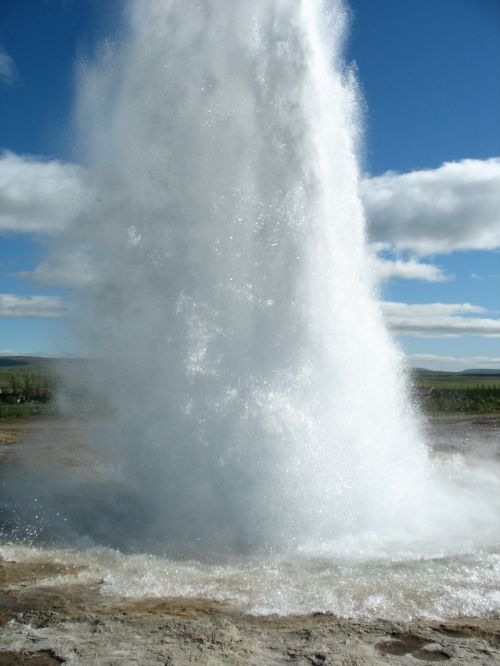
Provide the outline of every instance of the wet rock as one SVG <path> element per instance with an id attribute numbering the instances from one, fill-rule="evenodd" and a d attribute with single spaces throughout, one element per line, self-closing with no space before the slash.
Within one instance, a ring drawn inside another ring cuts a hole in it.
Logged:
<path id="1" fill-rule="evenodd" d="M 64 660 L 56 655 L 50 650 L 44 650 L 36 652 L 31 652 L 23 651 L 19 652 L 11 651 L 0 651 L 0 666 L 54 666 L 65 662 Z"/>
<path id="2" fill-rule="evenodd" d="M 414 658 L 430 662 L 442 661 L 450 659 L 451 655 L 447 652 L 444 649 L 440 644 L 436 643 L 428 643 L 412 654 Z"/>

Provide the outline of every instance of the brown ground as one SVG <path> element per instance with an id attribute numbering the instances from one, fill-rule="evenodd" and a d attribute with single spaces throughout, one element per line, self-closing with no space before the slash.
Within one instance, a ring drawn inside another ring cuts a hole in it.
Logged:
<path id="1" fill-rule="evenodd" d="M 443 622 L 421 621 L 401 623 L 380 620 L 352 621 L 325 614 L 282 617 L 252 617 L 229 605 L 199 600 L 173 599 L 132 601 L 105 598 L 100 592 L 100 584 L 84 584 L 77 578 L 82 569 L 50 563 L 19 563 L 0 560 L 0 579 L 3 591 L 0 595 L 0 665 L 34 664 L 40 666 L 62 663 L 116 665 L 140 664 L 146 666 L 197 664 L 260 665 L 288 664 L 305 665 L 367 666 L 383 664 L 411 664 L 447 661 L 451 664 L 500 664 L 500 618 L 475 619 L 467 618 Z M 59 576 L 64 576 L 65 584 L 60 583 Z"/>
<path id="2" fill-rule="evenodd" d="M 458 665 L 500 665 L 500 617 L 454 619 L 441 622 L 422 620 L 411 622 L 394 622 L 383 620 L 350 620 L 320 613 L 304 616 L 272 617 L 250 617 L 235 606 L 195 599 L 148 599 L 137 601 L 105 597 L 101 592 L 101 582 L 85 582 L 83 567 L 72 567 L 50 562 L 23 562 L 5 561 L 0 558 L 0 665 L 50 666 L 54 664 L 167 666 L 191 664 L 214 665 L 263 665 L 294 664 L 298 666 L 367 666 L 430 663 L 444 661 Z M 39 426 L 33 424 L 0 424 L 0 461 L 8 459 L 8 451 L 16 441 L 31 442 Z M 72 432 L 76 451 L 80 451 L 78 434 L 74 424 L 51 423 L 53 441 L 62 441 Z"/>

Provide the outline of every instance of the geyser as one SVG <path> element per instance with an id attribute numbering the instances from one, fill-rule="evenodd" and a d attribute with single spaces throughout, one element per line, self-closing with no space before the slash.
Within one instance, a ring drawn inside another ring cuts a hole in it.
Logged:
<path id="1" fill-rule="evenodd" d="M 96 201 L 73 237 L 94 262 L 94 279 L 86 291 L 78 323 L 90 352 L 102 360 L 102 371 L 92 379 L 92 391 L 105 395 L 114 416 L 105 433 L 99 429 L 99 446 L 108 441 L 115 472 L 140 501 L 140 516 L 130 534 L 142 550 L 213 552 L 224 550 L 292 549 L 323 546 L 336 541 L 371 533 L 390 538 L 419 530 L 426 521 L 428 464 L 416 418 L 408 405 L 400 353 L 386 332 L 376 298 L 365 241 L 363 212 L 357 192 L 358 105 L 355 77 L 340 59 L 346 19 L 343 3 L 317 0 L 213 0 L 209 2 L 140 0 L 126 5 L 122 43 L 105 45 L 96 62 L 81 67 L 77 120 Z M 127 516 L 117 529 L 127 531 Z"/>

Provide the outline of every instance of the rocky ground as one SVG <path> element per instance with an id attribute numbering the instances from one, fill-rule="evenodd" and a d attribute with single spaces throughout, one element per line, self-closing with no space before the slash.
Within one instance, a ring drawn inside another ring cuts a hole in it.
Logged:
<path id="1" fill-rule="evenodd" d="M 459 665 L 500 664 L 500 617 L 478 619 L 466 618 L 439 622 L 422 620 L 406 623 L 377 620 L 364 621 L 341 619 L 329 614 L 280 617 L 258 617 L 246 615 L 236 607 L 202 600 L 171 599 L 131 601 L 101 595 L 100 582 L 87 584 L 81 567 L 69 567 L 49 562 L 17 562 L 0 560 L 0 627 L 0 664 L 48 666 L 52 664 L 117 665 L 139 664 L 145 666 L 197 664 L 260 665 L 289 664 L 304 665 L 367 666 L 427 663 L 443 661 Z"/>

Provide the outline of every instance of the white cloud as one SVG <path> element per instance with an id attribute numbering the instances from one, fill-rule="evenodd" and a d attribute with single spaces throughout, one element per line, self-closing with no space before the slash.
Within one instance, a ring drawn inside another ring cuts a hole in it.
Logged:
<path id="1" fill-rule="evenodd" d="M 500 274 L 480 274 L 473 272 L 472 271 L 469 275 L 470 278 L 476 280 L 497 280 L 500 278 Z"/>
<path id="2" fill-rule="evenodd" d="M 475 356 L 465 357 L 457 357 L 428 354 L 410 354 L 408 358 L 413 367 L 424 367 L 428 369 L 445 370 L 459 371 L 469 369 L 500 369 L 500 357 Z"/>
<path id="3" fill-rule="evenodd" d="M 49 296 L 22 296 L 10 294 L 0 294 L 0 317 L 17 318 L 62 317 L 66 315 L 68 311 L 68 306 L 59 297 Z"/>
<path id="4" fill-rule="evenodd" d="M 26 233 L 49 234 L 60 232 L 77 219 L 84 210 L 89 200 L 89 193 L 85 185 L 84 170 L 77 165 L 65 163 L 55 160 L 43 161 L 28 157 L 19 156 L 9 152 L 0 155 L 0 233 Z"/>
<path id="5" fill-rule="evenodd" d="M 378 177 L 365 179 L 361 185 L 374 252 L 384 252 L 384 256 L 374 257 L 374 273 L 380 280 L 397 279 L 442 282 L 454 278 L 433 263 L 421 261 L 418 257 L 462 249 L 488 249 L 500 247 L 500 157 L 487 160 L 467 160 L 445 164 L 438 169 L 399 174 L 390 172 Z M 7 152 L 0 155 L 0 234 L 20 233 L 44 235 L 59 234 L 85 216 L 96 199 L 86 170 L 80 166 L 55 160 L 46 161 Z M 91 266 L 82 252 L 77 251 L 72 255 L 45 260 L 30 276 L 41 284 L 63 284 L 76 286 L 87 283 L 91 278 Z M 409 252 L 415 256 L 401 257 L 399 253 Z M 392 250 L 396 256 L 387 255 Z"/>
<path id="6" fill-rule="evenodd" d="M 449 337 L 463 335 L 474 335 L 488 337 L 500 337 L 500 319 L 473 316 L 480 314 L 488 314 L 484 308 L 467 303 L 463 304 L 444 304 L 440 303 L 422 304 L 411 304 L 391 302 L 383 302 L 382 307 L 386 321 L 390 329 L 397 335 L 420 337 Z"/>
<path id="7" fill-rule="evenodd" d="M 380 257 L 374 257 L 374 268 L 376 276 L 380 280 L 388 280 L 393 278 L 400 279 L 425 281 L 426 282 L 442 282 L 450 280 L 453 276 L 444 273 L 442 269 L 433 264 L 421 262 L 413 258 L 407 260 L 399 259 L 388 259 Z"/>
<path id="8" fill-rule="evenodd" d="M 427 256 L 459 250 L 475 249 L 486 250 L 500 247 L 500 157 L 484 160 L 469 159 L 444 164 L 439 168 L 402 173 L 388 172 L 380 176 L 365 179 L 360 186 L 369 226 L 369 233 L 373 241 L 392 245 L 401 250 L 408 250 L 420 256 Z"/>
<path id="9" fill-rule="evenodd" d="M 385 315 L 408 315 L 416 317 L 424 317 L 444 315 L 471 314 L 482 314 L 487 311 L 484 307 L 467 303 L 462 304 L 440 303 L 416 304 L 409 304 L 397 302 L 385 301 L 382 305 Z"/>
<path id="10" fill-rule="evenodd" d="M 39 264 L 34 271 L 28 272 L 19 272 L 13 275 L 19 278 L 31 280 L 41 285 L 58 286 L 81 287 L 89 284 L 93 279 L 93 267 L 89 256 L 81 250 L 73 250 L 58 253 L 50 256 Z"/>
<path id="11" fill-rule="evenodd" d="M 17 76 L 16 68 L 13 60 L 6 52 L 1 46 L 0 49 L 0 86 L 11 86 L 15 83 Z"/>

